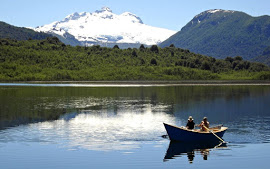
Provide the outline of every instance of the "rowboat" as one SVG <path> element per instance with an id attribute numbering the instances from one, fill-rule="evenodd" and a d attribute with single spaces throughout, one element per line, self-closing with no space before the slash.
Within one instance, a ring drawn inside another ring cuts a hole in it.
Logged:
<path id="1" fill-rule="evenodd" d="M 174 141 L 187 142 L 214 142 L 218 140 L 219 139 L 221 139 L 228 128 L 220 126 L 212 128 L 209 128 L 210 131 L 201 131 L 200 129 L 196 129 L 190 130 L 184 127 L 179 127 L 171 125 L 164 123 L 165 128 L 170 139 L 170 140 Z"/>

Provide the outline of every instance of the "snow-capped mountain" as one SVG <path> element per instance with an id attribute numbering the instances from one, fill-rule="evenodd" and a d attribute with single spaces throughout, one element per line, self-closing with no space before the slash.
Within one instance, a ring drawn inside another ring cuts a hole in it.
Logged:
<path id="1" fill-rule="evenodd" d="M 50 33 L 59 35 L 64 37 L 68 34 L 72 35 L 83 45 L 88 45 L 110 43 L 131 43 L 151 45 L 160 43 L 168 38 L 177 32 L 171 30 L 160 28 L 155 27 L 144 24 L 142 20 L 138 17 L 130 12 L 126 12 L 119 15 L 113 13 L 111 9 L 107 7 L 104 7 L 100 10 L 98 10 L 93 13 L 84 12 L 80 13 L 75 12 L 75 13 L 69 15 L 61 21 L 57 21 L 50 24 L 34 28 L 35 31 Z"/>
<path id="2" fill-rule="evenodd" d="M 191 24 L 195 23 L 199 23 L 203 20 L 207 19 L 211 16 L 213 15 L 211 14 L 216 14 L 221 13 L 219 14 L 224 14 L 228 13 L 226 14 L 237 12 L 232 10 L 215 9 L 210 9 L 210 10 L 205 11 L 197 15 L 193 18 L 191 22 L 193 23 Z M 225 15 L 222 16 L 226 17 Z"/>

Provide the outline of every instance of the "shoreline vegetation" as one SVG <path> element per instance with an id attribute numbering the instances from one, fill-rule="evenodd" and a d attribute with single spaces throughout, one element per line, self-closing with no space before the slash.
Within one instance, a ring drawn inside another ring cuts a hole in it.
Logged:
<path id="1" fill-rule="evenodd" d="M 185 49 L 177 48 L 172 45 L 170 47 L 160 48 L 154 45 L 149 48 L 142 45 L 138 48 L 119 49 L 117 45 L 111 48 L 96 46 L 87 47 L 79 46 L 72 47 L 63 43 L 56 37 L 49 37 L 44 40 L 25 40 L 21 41 L 6 39 L 0 39 L 0 81 L 9 82 L 34 81 L 52 82 L 55 81 L 70 81 L 74 82 L 81 81 L 93 82 L 98 81 L 98 82 L 131 81 L 129 82 L 156 81 L 165 82 L 188 81 L 192 80 L 199 81 L 222 81 L 241 80 L 245 81 L 260 80 L 270 80 L 270 68 L 264 64 L 246 61 L 240 56 L 232 57 L 228 57 L 224 59 L 216 59 L 211 57 L 193 53 Z"/>
<path id="2" fill-rule="evenodd" d="M 95 87 L 114 87 L 129 86 L 133 87 L 140 86 L 224 86 L 228 85 L 235 86 L 270 86 L 270 80 L 183 80 L 181 81 L 0 81 L 0 86 L 31 86 L 50 87 L 48 86 L 55 87 L 86 87 L 90 86 Z"/>

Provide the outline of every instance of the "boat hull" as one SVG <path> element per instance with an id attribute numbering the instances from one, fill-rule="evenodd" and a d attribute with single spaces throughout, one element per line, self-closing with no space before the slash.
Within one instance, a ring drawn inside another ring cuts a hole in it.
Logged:
<path id="1" fill-rule="evenodd" d="M 197 130 L 187 130 L 187 129 L 174 126 L 164 123 L 164 125 L 170 139 L 170 140 L 174 141 L 187 142 L 204 142 L 217 141 L 218 139 L 213 133 L 209 132 L 201 132 Z M 222 128 L 217 131 L 214 131 L 214 132 L 218 137 L 222 138 L 227 129 L 227 127 L 220 127 Z"/>

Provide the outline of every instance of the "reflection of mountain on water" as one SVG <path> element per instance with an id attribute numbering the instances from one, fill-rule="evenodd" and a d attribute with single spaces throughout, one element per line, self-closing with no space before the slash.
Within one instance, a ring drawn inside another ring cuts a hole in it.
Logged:
<path id="1" fill-rule="evenodd" d="M 192 163 L 195 157 L 196 156 L 200 154 L 204 160 L 208 160 L 208 156 L 211 150 L 215 148 L 223 148 L 227 147 L 226 144 L 222 144 L 218 142 L 199 143 L 199 142 L 194 143 L 190 143 L 178 142 L 171 141 L 168 148 L 164 158 L 164 162 L 170 160 L 168 159 L 173 159 L 177 157 L 183 156 L 187 156 L 189 162 Z"/>
<path id="2" fill-rule="evenodd" d="M 49 121 L 20 126 L 7 129 L 3 132 L 0 132 L 0 138 L 4 138 L 0 142 L 20 141 L 23 142 L 47 142 L 56 143 L 64 147 L 68 147 L 70 149 L 81 149 L 101 151 L 128 150 L 132 150 L 140 147 L 140 144 L 145 141 L 155 141 L 159 142 L 163 139 L 157 136 L 164 134 L 164 127 L 161 125 L 163 120 L 168 121 L 173 121 L 172 117 L 165 113 L 153 113 L 150 109 L 142 113 L 128 112 L 121 111 L 116 114 L 103 112 L 97 113 L 71 113 L 60 117 L 60 119 L 53 121 Z"/>
<path id="3" fill-rule="evenodd" d="M 268 103 L 270 98 L 270 90 L 269 86 L 235 86 L 200 86 L 186 87 L 186 92 L 177 89 L 178 93 L 182 93 L 176 96 L 176 102 L 181 104 L 175 104 L 173 108 L 175 116 L 184 119 L 190 115 L 192 115 L 195 120 L 195 122 L 199 123 L 201 119 L 205 116 L 209 117 L 212 123 L 218 124 L 221 123 L 225 124 L 232 121 L 237 121 L 244 116 L 269 116 L 270 112 L 265 110 L 269 109 Z"/>

